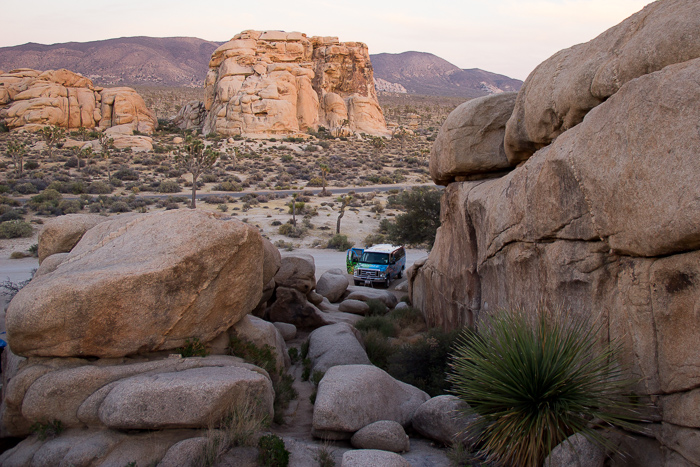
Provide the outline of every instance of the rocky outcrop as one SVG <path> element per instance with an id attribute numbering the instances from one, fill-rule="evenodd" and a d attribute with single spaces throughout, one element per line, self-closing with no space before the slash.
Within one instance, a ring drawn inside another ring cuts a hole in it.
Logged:
<path id="1" fill-rule="evenodd" d="M 506 153 L 511 163 L 516 164 L 527 159 L 537 150 L 549 144 L 558 136 L 581 122 L 587 113 L 620 90 L 624 84 L 638 77 L 660 70 L 669 65 L 680 63 L 700 57 L 700 38 L 697 33 L 700 28 L 700 4 L 694 1 L 682 0 L 665 0 L 651 3 L 641 11 L 587 43 L 577 45 L 559 52 L 541 64 L 528 76 L 519 93 L 514 111 L 507 125 L 505 144 Z"/>
<path id="2" fill-rule="evenodd" d="M 443 196 L 440 228 L 430 257 L 409 271 L 409 294 L 415 307 L 422 309 L 429 324 L 451 329 L 475 323 L 481 316 L 503 308 L 535 309 L 539 305 L 567 311 L 603 324 L 604 336 L 617 336 L 623 346 L 622 357 L 636 386 L 633 391 L 654 401 L 653 443 L 664 459 L 660 464 L 641 460 L 639 465 L 676 465 L 677 457 L 698 466 L 692 441 L 700 432 L 700 417 L 690 401 L 700 381 L 700 357 L 694 348 L 700 337 L 700 329 L 696 317 L 700 300 L 700 193 L 697 182 L 700 177 L 700 133 L 696 130 L 700 115 L 700 58 L 693 58 L 698 50 L 697 22 L 700 17 L 697 1 L 661 0 L 588 43 L 557 54 L 534 71 L 519 94 L 505 134 L 506 154 L 517 167 L 500 178 L 449 183 Z M 484 122 L 484 116 L 473 117 L 472 122 Z M 678 417 L 680 403 L 687 416 Z"/>
<path id="3" fill-rule="evenodd" d="M 229 136 L 240 135 L 248 136 L 295 133 L 325 127 L 335 134 L 351 131 L 388 135 L 383 115 L 377 100 L 367 45 L 357 42 L 340 43 L 336 37 L 308 37 L 303 33 L 293 32 L 248 30 L 236 35 L 233 39 L 219 47 L 212 55 L 205 83 L 205 101 L 204 134 L 217 133 Z M 197 120 L 193 108 L 181 118 L 183 126 Z"/>
<path id="4" fill-rule="evenodd" d="M 31 131 L 35 131 L 47 125 L 53 125 L 68 129 L 82 128 L 93 128 L 105 130 L 115 126 L 128 125 L 130 132 L 135 130 L 147 134 L 153 133 L 158 124 L 155 114 L 147 108 L 143 99 L 135 90 L 126 87 L 104 88 L 94 86 L 91 80 L 66 69 L 42 71 L 27 69 L 18 69 L 0 75 L 0 120 L 11 129 L 21 128 Z"/>
<path id="5" fill-rule="evenodd" d="M 27 356 L 72 357 L 116 357 L 182 347 L 187 339 L 197 337 L 204 344 L 229 328 L 254 308 L 261 298 L 264 256 L 262 238 L 257 230 L 237 221 L 222 221 L 202 211 L 166 211 L 158 213 L 117 218 L 100 223 L 88 231 L 54 271 L 35 278 L 15 296 L 7 312 L 6 322 L 9 342 L 15 354 Z"/>

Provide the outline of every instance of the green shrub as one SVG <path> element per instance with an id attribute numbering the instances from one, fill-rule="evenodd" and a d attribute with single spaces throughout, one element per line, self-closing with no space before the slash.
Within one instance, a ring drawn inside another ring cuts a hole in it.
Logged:
<path id="1" fill-rule="evenodd" d="M 43 423 L 39 422 L 35 422 L 30 428 L 31 432 L 37 435 L 38 439 L 42 441 L 53 438 L 59 435 L 63 432 L 64 428 L 60 420 L 53 420 Z"/>
<path id="2" fill-rule="evenodd" d="M 176 349 L 175 351 L 180 354 L 183 358 L 192 357 L 204 357 L 208 355 L 208 353 L 204 345 L 196 336 L 191 339 L 186 339 L 184 346 Z"/>
<path id="3" fill-rule="evenodd" d="M 424 325 L 425 321 L 422 312 L 418 309 L 411 307 L 392 309 L 386 316 L 393 321 L 402 329 L 409 328 L 407 327 Z"/>
<path id="4" fill-rule="evenodd" d="M 238 183 L 229 181 L 225 181 L 213 186 L 213 190 L 217 191 L 238 192 L 242 191 L 243 187 Z"/>
<path id="5" fill-rule="evenodd" d="M 235 356 L 242 358 L 265 370 L 272 375 L 277 373 L 276 359 L 272 346 L 266 345 L 261 348 L 250 342 L 242 339 L 237 336 L 231 336 L 229 343 L 229 354 Z"/>
<path id="6" fill-rule="evenodd" d="M 365 316 L 381 316 L 386 314 L 388 310 L 387 306 L 381 301 L 377 299 L 370 299 L 365 302 L 370 307 Z"/>
<path id="7" fill-rule="evenodd" d="M 269 434 L 260 438 L 258 443 L 259 451 L 259 460 L 262 465 L 266 467 L 284 467 L 288 466 L 290 453 L 286 448 L 283 440 L 279 437 L 273 434 Z"/>
<path id="8" fill-rule="evenodd" d="M 349 241 L 346 235 L 339 234 L 335 234 L 329 241 L 326 248 L 335 249 L 339 251 L 345 251 L 352 247 L 354 244 Z"/>
<path id="9" fill-rule="evenodd" d="M 397 330 L 393 322 L 387 316 L 367 316 L 357 322 L 355 326 L 358 330 L 366 332 L 372 330 L 376 330 L 386 337 L 395 337 L 397 333 Z"/>
<path id="10" fill-rule="evenodd" d="M 163 193 L 177 193 L 181 191 L 181 187 L 177 182 L 169 180 L 161 181 L 158 187 L 158 192 Z"/>
<path id="11" fill-rule="evenodd" d="M 371 363 L 379 368 L 386 369 L 388 364 L 389 359 L 395 350 L 384 333 L 376 329 L 370 329 L 363 333 L 366 351 Z"/>
<path id="12" fill-rule="evenodd" d="M 113 187 L 109 184 L 104 182 L 97 181 L 90 184 L 87 189 L 88 193 L 93 194 L 109 194 L 113 191 Z"/>
<path id="13" fill-rule="evenodd" d="M 382 227 L 387 229 L 387 237 L 396 244 L 425 244 L 431 249 L 434 242 L 437 229 L 440 225 L 440 199 L 443 191 L 434 188 L 420 187 L 415 187 L 410 190 L 405 190 L 394 196 L 390 196 L 387 204 L 393 207 L 402 206 L 407 212 L 397 216 L 394 222 L 389 221 Z"/>
<path id="14" fill-rule="evenodd" d="M 33 231 L 32 226 L 28 223 L 22 220 L 12 220 L 0 223 L 0 238 L 17 238 L 28 237 L 32 235 Z"/>
<path id="15" fill-rule="evenodd" d="M 489 459 L 502 464 L 539 467 L 553 448 L 575 433 L 580 433 L 590 440 L 613 450 L 617 450 L 597 429 L 614 425 L 634 430 L 637 417 L 633 405 L 625 396 L 629 391 L 629 382 L 622 379 L 622 370 L 616 361 L 617 343 L 602 346 L 598 337 L 603 325 L 591 326 L 587 321 L 562 313 L 540 309 L 528 314 L 522 311 L 503 311 L 484 321 L 478 334 L 468 333 L 462 335 L 453 355 L 449 377 L 455 394 L 469 405 L 480 417 L 469 425 L 468 434 L 487 454 Z"/>
<path id="16" fill-rule="evenodd" d="M 318 448 L 315 454 L 314 458 L 318 463 L 320 467 L 335 467 L 336 463 L 333 457 L 333 451 L 328 444 L 324 444 Z"/>
<path id="17" fill-rule="evenodd" d="M 459 333 L 455 331 L 448 333 L 436 328 L 430 330 L 427 334 L 414 342 L 403 344 L 388 360 L 387 372 L 395 378 L 399 380 L 417 387 L 426 392 L 433 397 L 439 395 L 446 394 L 450 388 L 450 384 L 446 379 L 450 351 Z"/>
<path id="18" fill-rule="evenodd" d="M 300 359 L 299 351 L 296 347 L 292 347 L 288 349 L 288 354 L 290 358 L 290 360 L 292 364 L 296 364 Z"/>
<path id="19" fill-rule="evenodd" d="M 123 212 L 129 212 L 132 210 L 131 209 L 127 203 L 122 201 L 118 201 L 113 203 L 112 203 L 110 207 L 110 212 L 118 213 Z"/>
<path id="20" fill-rule="evenodd" d="M 19 184 L 15 185 L 14 189 L 21 194 L 33 194 L 38 192 L 38 191 L 35 185 L 31 183 L 21 183 L 23 184 Z"/>
<path id="21" fill-rule="evenodd" d="M 274 411 L 274 422 L 280 424 L 284 423 L 284 411 L 288 408 L 290 401 L 295 399 L 298 397 L 298 393 L 293 386 L 294 378 L 287 373 L 284 373 L 278 377 L 273 377 L 272 379 L 275 395 L 273 407 Z"/>

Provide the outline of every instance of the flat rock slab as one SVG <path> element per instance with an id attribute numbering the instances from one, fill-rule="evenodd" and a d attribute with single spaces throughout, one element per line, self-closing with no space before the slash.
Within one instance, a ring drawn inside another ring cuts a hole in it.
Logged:
<path id="1" fill-rule="evenodd" d="M 392 292 L 385 290 L 381 290 L 364 287 L 355 286 L 351 286 L 346 289 L 350 292 L 345 299 L 365 301 L 365 302 L 371 299 L 380 300 L 389 308 L 393 308 L 398 304 L 398 300 Z"/>

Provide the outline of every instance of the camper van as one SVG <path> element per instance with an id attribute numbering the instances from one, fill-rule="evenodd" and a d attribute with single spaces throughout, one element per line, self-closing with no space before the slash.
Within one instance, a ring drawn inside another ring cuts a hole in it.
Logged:
<path id="1" fill-rule="evenodd" d="M 357 262 L 354 266 L 353 271 L 353 276 L 355 285 L 371 285 L 375 283 L 381 283 L 389 287 L 393 279 L 402 277 L 406 263 L 406 256 L 404 247 L 386 244 L 380 244 L 358 252 L 357 249 L 348 250 L 348 257 L 353 256 Z"/>

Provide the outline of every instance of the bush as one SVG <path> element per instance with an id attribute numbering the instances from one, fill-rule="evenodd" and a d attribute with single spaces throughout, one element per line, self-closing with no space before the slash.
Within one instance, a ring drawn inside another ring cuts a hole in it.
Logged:
<path id="1" fill-rule="evenodd" d="M 386 369 L 389 359 L 394 352 L 394 348 L 389 341 L 388 337 L 381 330 L 373 329 L 369 329 L 363 336 L 367 355 L 371 363 L 379 368 Z"/>
<path id="2" fill-rule="evenodd" d="M 339 251 L 345 251 L 352 247 L 355 244 L 350 242 L 349 241 L 346 235 L 339 234 L 335 234 L 329 241 L 326 247 L 330 249 L 335 249 Z"/>
<path id="3" fill-rule="evenodd" d="M 239 357 L 263 369 L 272 375 L 277 373 L 276 359 L 273 348 L 267 344 L 261 348 L 250 342 L 243 340 L 235 335 L 230 338 L 228 354 Z"/>
<path id="4" fill-rule="evenodd" d="M 218 184 L 213 187 L 213 190 L 218 191 L 239 192 L 243 190 L 243 187 L 238 183 L 229 181 L 225 181 Z"/>
<path id="5" fill-rule="evenodd" d="M 468 404 L 479 417 L 468 426 L 468 434 L 487 454 L 490 460 L 509 465 L 540 466 L 553 448 L 575 433 L 580 433 L 590 440 L 615 451 L 615 447 L 597 429 L 614 425 L 635 430 L 633 422 L 637 419 L 632 402 L 627 402 L 628 382 L 622 379 L 622 370 L 616 362 L 617 344 L 601 345 L 598 337 L 603 325 L 591 326 L 585 320 L 562 313 L 539 309 L 532 313 L 517 311 L 502 311 L 484 323 L 478 334 L 466 333 L 461 336 L 453 355 L 449 378 L 458 397 Z"/>
<path id="6" fill-rule="evenodd" d="M 5 239 L 28 237 L 32 235 L 33 231 L 32 226 L 28 223 L 22 220 L 11 220 L 4 222 L 0 223 L 0 238 L 7 238 Z"/>
<path id="7" fill-rule="evenodd" d="M 97 181 L 91 183 L 88 187 L 87 192 L 91 194 L 109 194 L 113 191 L 113 187 L 109 184 L 104 182 Z"/>
<path id="8" fill-rule="evenodd" d="M 179 353 L 183 358 L 192 357 L 204 357 L 208 355 L 208 353 L 203 343 L 202 344 L 196 336 L 191 339 L 186 339 L 184 346 L 176 349 L 175 352 Z"/>
<path id="9" fill-rule="evenodd" d="M 355 328 L 361 331 L 368 332 L 371 330 L 376 330 L 386 337 L 396 337 L 397 331 L 392 321 L 387 316 L 367 316 L 356 323 Z"/>
<path id="10" fill-rule="evenodd" d="M 260 438 L 258 445 L 260 451 L 259 456 L 259 460 L 262 465 L 266 467 L 284 467 L 288 466 L 290 453 L 286 448 L 283 440 L 279 437 L 273 434 L 269 434 Z"/>
<path id="11" fill-rule="evenodd" d="M 118 201 L 111 204 L 110 208 L 110 212 L 117 213 L 129 212 L 132 210 L 131 209 L 127 203 L 122 201 Z"/>
<path id="12" fill-rule="evenodd" d="M 386 314 L 388 310 L 387 306 L 381 301 L 377 299 L 370 299 L 365 302 L 370 307 L 365 316 L 381 316 Z"/>
<path id="13" fill-rule="evenodd" d="M 440 200 L 442 192 L 434 188 L 416 187 L 410 190 L 405 190 L 394 197 L 390 197 L 390 204 L 403 206 L 407 213 L 396 216 L 395 222 L 379 226 L 386 228 L 388 238 L 396 244 L 425 244 L 431 249 L 434 242 L 437 229 L 440 225 Z"/>
<path id="14" fill-rule="evenodd" d="M 158 192 L 163 193 L 177 193 L 181 191 L 181 187 L 177 182 L 173 181 L 166 180 L 161 182 L 158 186 Z"/>
<path id="15" fill-rule="evenodd" d="M 60 420 L 54 420 L 43 423 L 37 422 L 30 426 L 30 431 L 36 434 L 39 440 L 42 441 L 54 438 L 59 435 L 63 432 L 64 428 Z"/>

